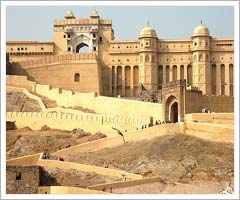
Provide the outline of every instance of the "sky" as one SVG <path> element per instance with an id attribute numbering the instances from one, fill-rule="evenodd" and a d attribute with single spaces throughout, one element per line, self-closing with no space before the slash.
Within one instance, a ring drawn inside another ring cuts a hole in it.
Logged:
<path id="1" fill-rule="evenodd" d="M 138 39 L 139 34 L 142 28 L 146 27 L 148 20 L 150 25 L 156 30 L 159 39 L 185 39 L 190 38 L 195 27 L 199 25 L 201 20 L 208 27 L 212 37 L 234 37 L 234 6 L 7 6 L 6 13 L 6 33 L 7 40 L 28 40 L 49 41 L 53 41 L 53 22 L 57 19 L 63 19 L 67 11 L 72 11 L 76 18 L 88 18 L 93 10 L 96 9 L 102 19 L 112 19 L 114 33 L 115 33 L 115 40 L 134 40 Z"/>

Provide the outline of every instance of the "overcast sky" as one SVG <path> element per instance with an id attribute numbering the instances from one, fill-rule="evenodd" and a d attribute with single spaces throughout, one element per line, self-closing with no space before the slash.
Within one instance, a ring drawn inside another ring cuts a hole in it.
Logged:
<path id="1" fill-rule="evenodd" d="M 193 32 L 194 28 L 200 24 L 201 18 L 204 24 L 209 28 L 210 34 L 214 37 L 234 37 L 234 7 L 230 6 L 149 6 L 68 6 L 7 6 L 6 15 L 7 25 L 6 29 L 7 33 L 7 40 L 28 40 L 49 41 L 53 41 L 53 21 L 56 19 L 63 19 L 67 11 L 72 11 L 76 18 L 88 18 L 93 10 L 96 8 L 99 14 L 102 19 L 112 19 L 116 40 L 133 40 L 137 39 L 142 28 L 146 26 L 148 20 L 150 24 L 157 32 L 158 37 L 163 39 L 190 38 Z"/>

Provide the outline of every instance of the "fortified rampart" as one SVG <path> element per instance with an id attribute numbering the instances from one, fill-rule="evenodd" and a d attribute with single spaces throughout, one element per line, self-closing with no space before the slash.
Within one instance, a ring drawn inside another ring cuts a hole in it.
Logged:
<path id="1" fill-rule="evenodd" d="M 201 113 L 203 108 L 207 108 L 212 112 L 219 112 L 217 113 L 224 112 L 234 112 L 234 97 L 232 96 L 226 96 L 224 95 L 220 96 L 210 95 L 212 96 L 206 95 L 202 95 L 202 93 L 198 91 L 186 90 L 186 106 L 185 110 L 186 109 L 185 113 L 187 114 L 192 113 Z"/>
<path id="2" fill-rule="evenodd" d="M 96 190 L 92 190 L 88 189 L 75 187 L 61 186 L 40 186 L 42 187 L 38 187 L 38 194 L 108 194 L 108 192 L 104 192 Z"/>
<path id="3" fill-rule="evenodd" d="M 35 68 L 42 67 L 46 66 L 59 64 L 73 63 L 83 63 L 97 60 L 97 56 L 96 53 L 81 53 L 83 54 L 75 53 L 71 54 L 55 55 L 50 55 L 43 58 L 35 59 L 30 59 L 23 61 L 19 61 L 18 63 L 25 69 Z"/>
<path id="4" fill-rule="evenodd" d="M 8 112 L 6 117 L 8 121 L 15 121 L 17 128 L 22 128 L 27 126 L 34 130 L 39 130 L 42 126 L 46 125 L 53 129 L 72 130 L 76 128 L 80 128 L 91 133 L 95 133 L 99 131 L 107 134 L 117 132 L 111 129 L 112 126 L 117 127 L 124 130 L 130 130 L 134 128 L 139 128 L 145 124 L 149 124 L 149 120 L 142 118 L 120 117 L 109 116 L 90 114 L 81 114 L 77 115 L 65 113 L 49 113 L 27 112 Z"/>

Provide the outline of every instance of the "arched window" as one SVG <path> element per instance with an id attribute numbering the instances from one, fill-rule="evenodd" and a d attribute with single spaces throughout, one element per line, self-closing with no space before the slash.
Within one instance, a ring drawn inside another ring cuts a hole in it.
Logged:
<path id="1" fill-rule="evenodd" d="M 74 78 L 74 82 L 80 82 L 80 74 L 79 73 L 75 73 Z"/>
<path id="2" fill-rule="evenodd" d="M 197 55 L 194 55 L 194 61 L 197 61 Z"/>
<path id="3" fill-rule="evenodd" d="M 210 60 L 209 59 L 209 57 L 207 53 L 206 55 L 206 61 Z"/>
<path id="4" fill-rule="evenodd" d="M 203 55 L 201 53 L 199 56 L 199 61 L 203 61 Z"/>
<path id="5" fill-rule="evenodd" d="M 152 62 L 155 62 L 155 57 L 156 56 L 152 55 Z"/>
<path id="6" fill-rule="evenodd" d="M 149 62 L 149 55 L 146 55 L 145 58 L 145 62 Z"/>

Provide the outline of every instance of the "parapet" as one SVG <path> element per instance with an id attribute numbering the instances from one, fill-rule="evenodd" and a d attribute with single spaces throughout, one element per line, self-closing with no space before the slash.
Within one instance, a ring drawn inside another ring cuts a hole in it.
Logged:
<path id="1" fill-rule="evenodd" d="M 55 63 L 53 64 L 60 63 L 79 63 L 90 60 L 95 61 L 97 61 L 97 54 L 95 53 L 80 53 L 82 54 L 76 53 L 70 53 L 72 54 L 57 55 L 47 56 L 43 58 L 35 59 L 31 59 L 24 61 L 17 62 L 25 68 L 23 69 L 32 68 L 33 66 L 37 67 L 40 67 L 48 64 Z"/>

